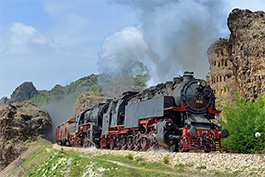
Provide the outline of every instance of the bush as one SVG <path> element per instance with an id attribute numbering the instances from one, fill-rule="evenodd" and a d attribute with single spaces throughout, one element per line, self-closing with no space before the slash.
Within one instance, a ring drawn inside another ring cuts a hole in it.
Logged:
<path id="1" fill-rule="evenodd" d="M 198 169 L 204 169 L 208 168 L 204 165 L 200 165 L 200 166 L 195 167 Z"/>
<path id="2" fill-rule="evenodd" d="M 46 104 L 47 99 L 50 97 L 50 96 L 48 91 L 37 91 L 39 92 L 32 97 L 34 98 L 31 98 L 32 101 L 39 106 L 41 106 L 45 104 Z"/>
<path id="3" fill-rule="evenodd" d="M 250 101 L 246 102 L 245 98 L 237 98 L 234 106 L 232 103 L 227 103 L 224 108 L 224 116 L 227 122 L 223 122 L 223 128 L 226 128 L 229 132 L 229 137 L 222 140 L 223 149 L 230 152 L 245 153 L 253 153 L 256 151 L 260 151 L 265 149 L 265 95 L 263 96 L 259 96 L 257 101 L 255 102 Z M 259 137 L 255 137 L 255 132 L 258 132 L 262 135 Z"/>
<path id="4" fill-rule="evenodd" d="M 133 160 L 133 155 L 131 154 L 129 154 L 124 157 L 128 158 L 126 159 Z"/>
<path id="5" fill-rule="evenodd" d="M 170 161 L 168 156 L 165 156 L 163 160 L 163 161 L 165 164 L 169 164 Z"/>

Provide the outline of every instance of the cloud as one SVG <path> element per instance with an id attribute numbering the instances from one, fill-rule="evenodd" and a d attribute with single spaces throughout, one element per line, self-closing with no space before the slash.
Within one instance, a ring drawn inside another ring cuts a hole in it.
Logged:
<path id="1" fill-rule="evenodd" d="M 51 40 L 46 37 L 37 31 L 34 27 L 25 25 L 26 24 L 20 23 L 13 23 L 10 29 L 11 35 L 8 48 L 10 54 L 24 54 L 33 53 L 37 51 L 45 50 L 50 49 L 52 48 L 51 44 L 52 46 Z"/>
<path id="2" fill-rule="evenodd" d="M 31 26 L 27 26 L 21 23 L 13 23 L 11 28 L 11 32 L 15 35 L 12 36 L 12 41 L 11 39 L 12 44 L 16 44 L 19 45 L 24 44 L 30 42 L 37 44 L 43 44 L 47 42 L 47 39 L 40 34 L 36 29 Z"/>
<path id="3" fill-rule="evenodd" d="M 81 53 L 78 47 L 74 47 L 71 45 L 65 45 L 53 39 L 52 37 L 42 33 L 33 26 L 24 24 L 20 22 L 16 22 L 11 24 L 9 29 L 4 33 L 1 34 L 5 42 L 0 44 L 0 97 L 7 96 L 20 84 L 25 81 L 33 81 L 38 89 L 50 89 L 57 83 L 65 85 L 83 76 L 96 72 L 95 66 L 97 65 L 95 61 L 97 56 L 90 53 Z"/>
<path id="4" fill-rule="evenodd" d="M 135 19 L 133 15 L 134 11 L 127 8 L 122 8 L 116 4 L 110 4 L 107 0 L 99 1 L 88 1 L 78 0 L 73 3 L 71 0 L 49 0 L 45 1 L 30 1 L 18 3 L 7 2 L 3 4 L 3 8 L 7 7 L 8 11 L 0 11 L 1 15 L 5 20 L 1 21 L 0 36 L 1 41 L 0 46 L 0 97 L 4 95 L 9 95 L 16 86 L 20 84 L 25 80 L 32 80 L 38 89 L 51 88 L 56 84 L 60 84 L 65 85 L 79 78 L 92 73 L 98 73 L 96 63 L 102 42 L 104 38 L 108 34 L 121 28 L 129 24 L 132 24 Z M 16 13 L 10 9 L 17 9 Z"/>
<path id="5" fill-rule="evenodd" d="M 164 82 L 188 69 L 195 71 L 196 76 L 203 77 L 208 70 L 206 51 L 212 39 L 220 37 L 227 37 L 229 32 L 226 26 L 226 19 L 230 11 L 236 7 L 254 10 L 265 10 L 263 0 L 250 1 L 246 0 L 224 0 L 220 1 L 206 0 L 134 0 L 128 1 L 120 0 L 110 1 L 112 0 L 90 1 L 77 0 L 73 4 L 72 0 L 48 0 L 35 2 L 28 1 L 23 3 L 27 10 L 16 3 L 11 3 L 10 8 L 19 10 L 19 16 L 11 11 L 1 11 L 1 15 L 5 20 L 1 22 L 0 35 L 0 68 L 0 95 L 9 95 L 14 88 L 25 80 L 31 80 L 42 88 L 49 88 L 57 83 L 66 84 L 82 76 L 101 71 L 112 72 L 110 68 L 119 71 L 135 72 L 139 61 L 143 62 L 148 68 L 152 76 L 152 85 L 158 82 Z M 95 67 L 100 49 L 99 60 L 99 68 Z"/>

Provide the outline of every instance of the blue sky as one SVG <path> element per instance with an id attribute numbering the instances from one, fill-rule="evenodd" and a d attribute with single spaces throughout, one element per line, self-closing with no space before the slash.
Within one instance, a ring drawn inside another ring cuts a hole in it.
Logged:
<path id="1" fill-rule="evenodd" d="M 265 10 L 265 5 L 262 0 L 250 1 L 238 0 L 232 1 L 190 0 L 177 2 L 172 0 L 149 0 L 143 1 L 135 0 L 131 1 L 121 0 L 110 1 L 106 0 L 0 0 L 0 98 L 4 96 L 9 97 L 14 89 L 25 81 L 32 81 L 38 90 L 50 89 L 57 84 L 65 85 L 91 73 L 101 73 L 106 71 L 115 72 L 120 69 L 115 65 L 115 71 L 110 71 L 113 69 L 112 64 L 127 66 L 127 62 L 141 61 L 149 67 L 150 71 L 156 77 L 152 79 L 151 84 L 171 78 L 186 69 L 190 69 L 187 64 L 179 60 L 163 60 L 163 58 L 172 57 L 185 58 L 185 53 L 178 55 L 175 51 L 183 52 L 182 45 L 191 46 L 186 40 L 199 41 L 190 50 L 199 50 L 197 55 L 201 55 L 201 59 L 195 62 L 203 64 L 205 72 L 198 75 L 202 77 L 207 71 L 208 64 L 205 55 L 205 51 L 213 40 L 219 37 L 227 37 L 229 33 L 226 26 L 226 18 L 233 7 L 248 8 L 252 10 Z M 189 18 L 194 19 L 196 30 L 194 31 L 191 24 L 185 25 Z M 195 31 L 201 38 L 192 38 Z M 206 29 L 209 37 L 203 41 Z M 204 27 L 196 23 L 205 23 Z M 181 26 L 185 26 L 187 30 L 183 30 Z M 203 48 L 196 48 L 199 44 Z M 207 24 L 210 28 L 204 28 Z M 179 35 L 176 39 L 174 34 Z M 124 62 L 127 58 L 131 59 Z"/>

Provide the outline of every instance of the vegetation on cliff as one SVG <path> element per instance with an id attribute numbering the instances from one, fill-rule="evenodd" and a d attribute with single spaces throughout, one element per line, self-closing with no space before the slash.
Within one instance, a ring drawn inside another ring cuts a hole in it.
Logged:
<path id="1" fill-rule="evenodd" d="M 102 89 L 98 82 L 97 83 L 98 75 L 91 74 L 90 76 L 85 77 L 73 82 L 68 85 L 65 86 L 57 85 L 50 91 L 45 90 L 39 91 L 31 99 L 34 103 L 40 106 L 46 105 L 48 103 L 52 102 L 56 100 L 62 100 L 69 96 L 75 98 L 75 101 L 79 95 L 80 94 L 84 92 L 92 92 L 101 91 Z"/>
<path id="2" fill-rule="evenodd" d="M 237 97 L 235 105 L 231 103 L 227 103 L 224 108 L 224 114 L 226 121 L 223 126 L 223 127 L 228 129 L 229 133 L 229 137 L 223 140 L 223 146 L 226 151 L 230 151 L 240 153 L 248 153 L 261 152 L 265 150 L 265 120 L 264 122 L 265 114 L 265 95 L 259 96 L 256 102 L 248 101 L 247 103 L 245 98 Z M 256 131 L 260 133 L 260 137 L 256 137 L 255 135 Z"/>

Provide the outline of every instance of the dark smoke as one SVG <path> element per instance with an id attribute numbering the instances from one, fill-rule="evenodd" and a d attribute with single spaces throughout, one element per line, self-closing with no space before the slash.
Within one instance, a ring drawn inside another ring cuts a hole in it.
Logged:
<path id="1" fill-rule="evenodd" d="M 108 37 L 104 42 L 102 52 L 98 61 L 99 69 L 103 74 L 110 75 L 114 81 L 123 76 L 128 76 L 127 72 L 131 73 L 133 69 L 134 63 L 139 62 L 143 63 L 148 68 L 150 77 L 149 84 L 151 85 L 171 79 L 187 70 L 194 71 L 197 77 L 205 78 L 209 68 L 206 52 L 214 38 L 219 35 L 219 27 L 221 23 L 215 20 L 224 13 L 220 10 L 222 6 L 221 1 L 186 0 L 153 0 L 143 1 L 137 0 L 131 1 L 117 0 L 113 2 L 133 8 L 138 14 L 140 22 L 137 26 L 125 28 Z"/>

